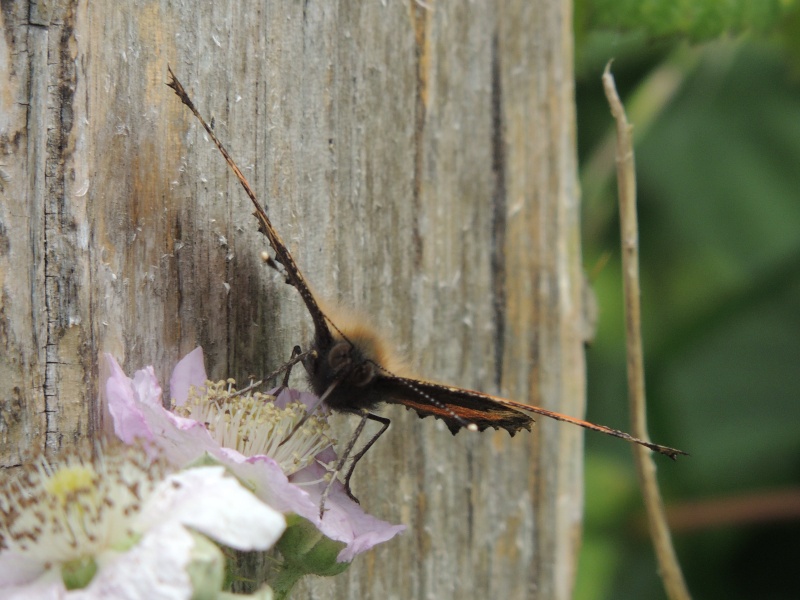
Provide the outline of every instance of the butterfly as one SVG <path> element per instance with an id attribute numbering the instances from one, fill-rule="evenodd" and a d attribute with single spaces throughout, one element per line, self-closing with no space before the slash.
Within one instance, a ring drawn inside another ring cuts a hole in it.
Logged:
<path id="1" fill-rule="evenodd" d="M 333 410 L 360 414 L 362 419 L 343 455 L 343 463 L 368 419 L 381 423 L 381 429 L 352 459 L 350 469 L 345 479 L 346 489 L 350 496 L 349 481 L 355 464 L 389 426 L 390 420 L 370 412 L 382 403 L 400 404 L 416 412 L 421 418 L 432 416 L 442 420 L 453 434 L 464 428 L 473 431 L 482 431 L 488 428 L 504 429 L 512 436 L 520 430 L 530 430 L 534 420 L 531 413 L 540 415 L 626 440 L 645 447 L 674 459 L 685 452 L 634 437 L 625 432 L 545 409 L 471 390 L 429 381 L 406 375 L 395 364 L 381 337 L 362 322 L 334 316 L 332 310 L 323 310 L 287 247 L 274 227 L 243 174 L 196 108 L 183 87 L 168 66 L 170 80 L 168 84 L 200 122 L 221 153 L 253 204 L 260 231 L 266 236 L 286 277 L 286 281 L 298 291 L 313 322 L 314 338 L 310 350 L 303 354 L 303 365 L 308 373 L 310 385 L 315 394 Z"/>

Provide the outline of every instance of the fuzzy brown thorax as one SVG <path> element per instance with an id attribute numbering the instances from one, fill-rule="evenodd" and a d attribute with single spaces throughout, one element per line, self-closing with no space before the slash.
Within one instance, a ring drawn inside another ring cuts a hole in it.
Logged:
<path id="1" fill-rule="evenodd" d="M 329 392 L 326 402 L 333 410 L 355 411 L 363 408 L 371 409 L 385 400 L 376 388 L 375 383 L 384 375 L 397 373 L 402 368 L 399 362 L 392 358 L 382 338 L 369 326 L 360 320 L 340 318 L 336 322 L 335 334 L 332 339 L 316 336 L 313 345 L 314 353 L 304 362 L 312 389 L 318 395 L 322 395 L 335 383 L 334 389 Z"/>

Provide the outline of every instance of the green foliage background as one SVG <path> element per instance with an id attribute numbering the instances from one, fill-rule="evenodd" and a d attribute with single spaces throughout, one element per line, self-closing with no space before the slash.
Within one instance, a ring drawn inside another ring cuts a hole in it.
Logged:
<path id="1" fill-rule="evenodd" d="M 693 455 L 676 463 L 656 457 L 667 506 L 680 507 L 697 501 L 710 503 L 712 516 L 734 498 L 762 518 L 734 517 L 718 524 L 698 511 L 696 528 L 675 530 L 676 547 L 694 598 L 800 598 L 800 499 L 793 517 L 761 503 L 775 493 L 800 493 L 800 115 L 800 11 L 795 1 L 594 1 L 578 2 L 576 9 L 578 133 L 584 196 L 584 259 L 600 309 L 596 338 L 588 349 L 589 419 L 621 428 L 627 421 L 627 410 L 619 240 L 613 165 L 598 158 L 599 149 L 613 125 L 600 80 L 605 62 L 614 57 L 613 72 L 635 128 L 645 343 L 650 432 L 652 440 L 686 450 Z M 589 434 L 587 444 L 587 515 L 576 597 L 580 600 L 665 598 L 644 524 L 630 447 Z"/>

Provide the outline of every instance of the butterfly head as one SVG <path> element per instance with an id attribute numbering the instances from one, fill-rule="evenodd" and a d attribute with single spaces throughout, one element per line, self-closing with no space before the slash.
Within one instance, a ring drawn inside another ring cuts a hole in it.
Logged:
<path id="1" fill-rule="evenodd" d="M 338 379 L 345 384 L 362 388 L 370 384 L 376 376 L 376 367 L 358 348 L 348 341 L 338 341 L 332 346 L 327 355 L 328 367 L 333 378 Z"/>
<path id="2" fill-rule="evenodd" d="M 381 337 L 361 319 L 348 319 L 338 316 L 334 332 L 326 332 L 316 336 L 314 346 L 315 354 L 308 359 L 305 365 L 314 392 L 318 395 L 322 395 L 332 387 L 326 398 L 326 403 L 335 410 L 358 410 L 364 408 L 371 409 L 384 400 L 377 384 L 384 376 L 402 368 L 401 364 L 391 358 Z"/>

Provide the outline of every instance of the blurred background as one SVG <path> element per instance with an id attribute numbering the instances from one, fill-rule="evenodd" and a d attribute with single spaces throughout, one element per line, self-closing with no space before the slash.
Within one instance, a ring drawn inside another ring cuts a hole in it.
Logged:
<path id="1" fill-rule="evenodd" d="M 613 57 L 613 72 L 634 129 L 638 185 L 643 315 L 650 436 L 654 441 L 687 450 L 692 456 L 674 463 L 657 456 L 659 478 L 672 521 L 675 545 L 694 598 L 800 598 L 800 213 L 800 7 L 793 0 L 631 2 L 616 0 L 577 1 L 576 6 L 576 62 L 579 148 L 584 206 L 584 262 L 598 303 L 597 333 L 588 350 L 588 419 L 626 429 L 627 407 L 624 334 L 612 121 L 600 80 L 605 63 Z M 664 598 L 647 532 L 630 447 L 588 433 L 585 538 L 579 566 L 577 600 Z"/>

